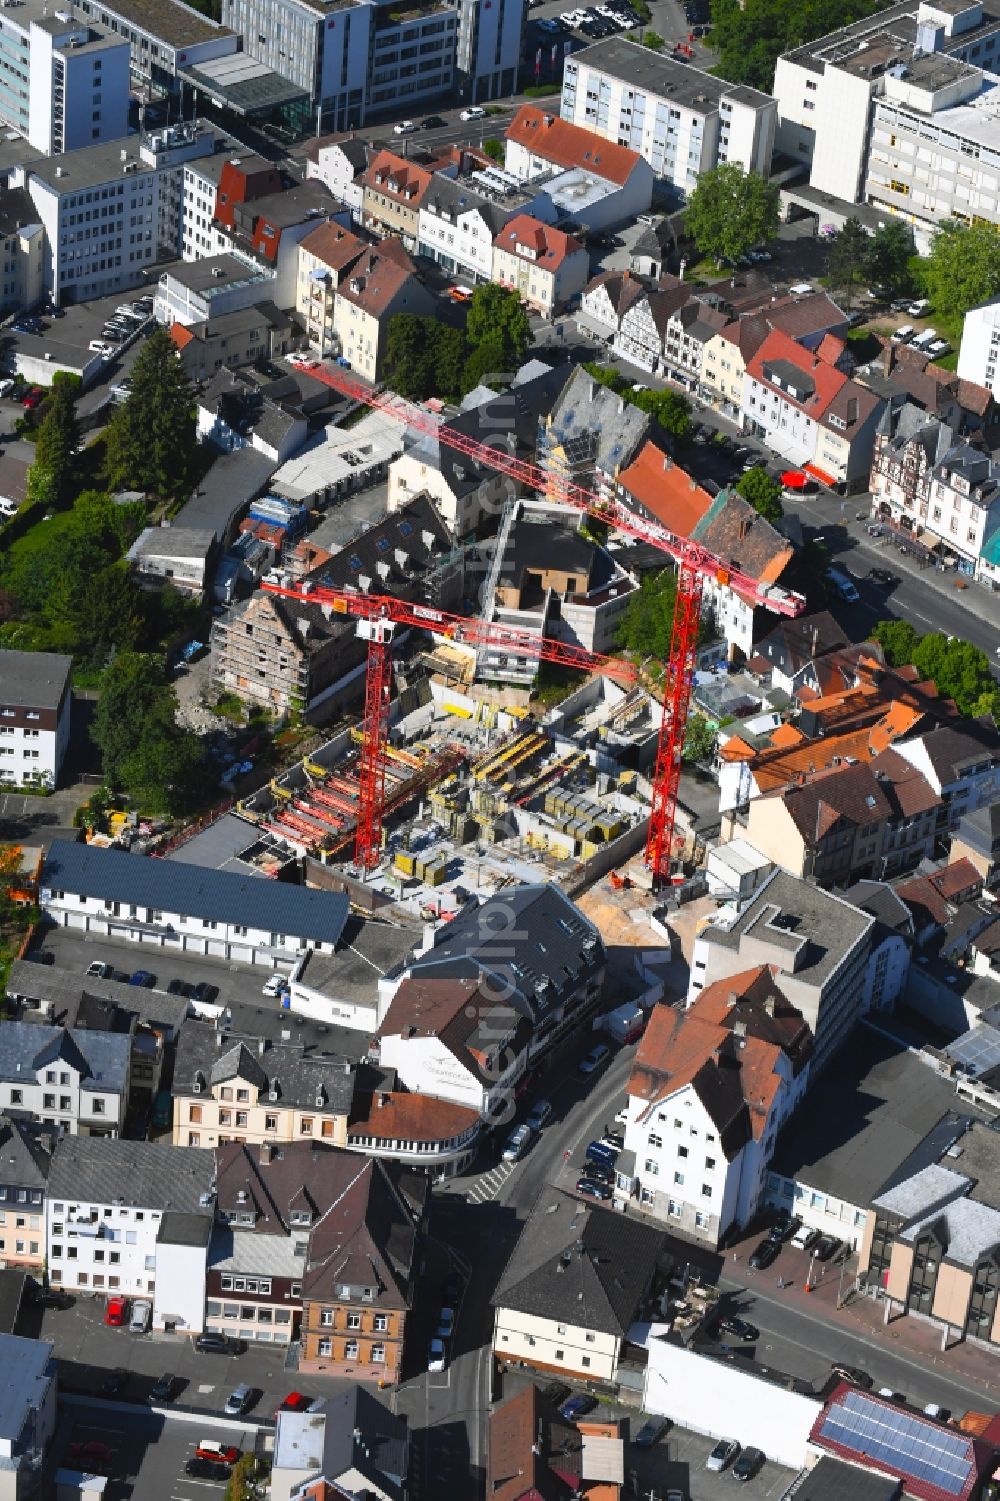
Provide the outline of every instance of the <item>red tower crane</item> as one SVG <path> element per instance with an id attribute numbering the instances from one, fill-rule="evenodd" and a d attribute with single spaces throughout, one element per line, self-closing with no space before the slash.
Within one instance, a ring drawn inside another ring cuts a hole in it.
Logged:
<path id="1" fill-rule="evenodd" d="M 361 871 L 368 871 L 379 863 L 391 681 L 391 644 L 396 625 L 420 628 L 468 646 L 501 646 L 510 654 L 614 676 L 631 685 L 639 676 L 632 664 L 501 624 L 489 623 L 392 597 L 303 583 L 288 585 L 265 579 L 262 586 L 267 592 L 330 607 L 333 612 L 358 618 L 358 634 L 369 643 L 359 770 L 359 795 L 354 857 Z"/>
<path id="2" fill-rule="evenodd" d="M 305 361 L 302 368 L 345 396 L 382 413 L 549 498 L 584 513 L 626 535 L 654 546 L 668 554 L 678 564 L 678 588 L 669 653 L 666 659 L 663 712 L 654 771 L 650 821 L 645 857 L 656 881 L 668 877 L 686 723 L 690 699 L 704 582 L 708 577 L 777 614 L 793 617 L 804 612 L 804 596 L 760 581 L 742 570 L 737 560 L 723 560 L 692 540 L 676 536 L 660 523 L 634 513 L 618 499 L 602 497 L 566 478 L 512 455 L 499 438 L 496 445 L 480 441 L 446 424 L 443 418 L 389 391 L 374 390 L 340 367 Z M 373 691 L 387 692 L 387 684 L 368 681 L 365 725 L 369 728 L 369 705 Z M 371 720 L 372 747 L 385 719 Z M 482 623 L 461 620 L 464 628 Z"/>

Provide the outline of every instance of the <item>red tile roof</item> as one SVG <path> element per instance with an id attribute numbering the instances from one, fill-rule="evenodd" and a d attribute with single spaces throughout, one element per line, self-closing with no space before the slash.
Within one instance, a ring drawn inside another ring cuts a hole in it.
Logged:
<path id="1" fill-rule="evenodd" d="M 519 109 L 506 132 L 506 139 L 521 145 L 536 155 L 566 169 L 580 168 L 621 185 L 625 184 L 641 160 L 639 153 L 605 139 L 597 134 L 527 103 Z"/>
<path id="2" fill-rule="evenodd" d="M 478 1112 L 470 1108 L 427 1096 L 396 1091 L 376 1093 L 371 1099 L 365 1114 L 354 1116 L 348 1126 L 348 1140 L 363 1138 L 376 1138 L 395 1141 L 446 1142 L 463 1135 L 474 1127 L 480 1118 Z"/>
<path id="3" fill-rule="evenodd" d="M 171 325 L 169 333 L 171 339 L 178 351 L 182 350 L 194 340 L 194 336 L 187 327 L 176 322 Z"/>
<path id="4" fill-rule="evenodd" d="M 637 502 L 676 536 L 689 537 L 694 527 L 712 506 L 712 497 L 683 469 L 651 441 L 647 441 L 637 457 L 629 467 L 621 471 L 618 478 L 626 502 Z"/>
<path id="5" fill-rule="evenodd" d="M 558 271 L 568 257 L 580 252 L 583 248 L 578 240 L 564 232 L 546 225 L 529 214 L 519 214 L 509 221 L 496 237 L 494 243 L 496 248 L 519 256 L 530 261 L 544 270 L 554 272 Z"/>
<path id="6" fill-rule="evenodd" d="M 804 348 L 782 330 L 773 329 L 747 367 L 749 375 L 777 393 L 782 399 L 818 422 L 847 381 L 847 377 L 824 360 Z M 766 372 L 778 362 L 783 362 L 804 373 L 812 384 L 814 390 L 802 400 L 798 400 L 787 390 L 781 389 L 772 383 Z"/>
<path id="7" fill-rule="evenodd" d="M 419 208 L 422 199 L 432 182 L 432 173 L 388 150 L 382 150 L 375 158 L 359 179 L 365 189 L 376 189 L 402 206 L 415 210 Z"/>
<path id="8" fill-rule="evenodd" d="M 340 270 L 366 248 L 366 242 L 337 223 L 327 222 L 317 227 L 300 242 L 301 248 L 310 253 L 332 269 Z"/>

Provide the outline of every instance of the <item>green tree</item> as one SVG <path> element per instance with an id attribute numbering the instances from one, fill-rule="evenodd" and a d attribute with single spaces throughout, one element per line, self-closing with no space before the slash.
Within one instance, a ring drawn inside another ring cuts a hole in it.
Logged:
<path id="1" fill-rule="evenodd" d="M 662 50 L 665 44 L 664 38 L 653 30 L 647 30 L 643 32 L 640 40 L 642 45 L 652 50 L 657 51 Z"/>
<path id="2" fill-rule="evenodd" d="M 926 291 L 936 312 L 945 318 L 960 318 L 971 308 L 996 296 L 1000 291 L 1000 227 L 982 220 L 970 226 L 951 221 L 942 226 L 934 237 L 929 255 L 921 266 Z"/>
<path id="3" fill-rule="evenodd" d="M 462 329 L 437 323 L 433 352 L 433 363 L 435 394 L 453 396 L 461 391 L 466 353 L 466 341 Z"/>
<path id="4" fill-rule="evenodd" d="M 772 238 L 777 230 L 779 219 L 779 197 L 778 188 L 756 173 L 747 174 L 739 163 L 726 163 L 701 175 L 689 200 L 685 215 L 686 232 L 694 239 L 700 254 L 713 257 L 717 263 L 736 261 L 752 248 Z"/>
<path id="5" fill-rule="evenodd" d="M 871 638 L 882 646 L 887 663 L 894 668 L 911 663 L 920 638 L 917 632 L 909 622 L 898 620 L 885 620 L 877 622 L 871 633 Z"/>
<path id="6" fill-rule="evenodd" d="M 433 393 L 435 369 L 435 351 L 438 325 L 436 319 L 403 313 L 394 315 L 389 321 L 386 346 L 385 369 L 387 382 L 398 394 L 420 401 Z"/>
<path id="7" fill-rule="evenodd" d="M 501 350 L 500 358 L 494 368 L 500 370 L 514 370 L 522 363 L 531 340 L 531 330 L 529 320 L 516 292 L 493 283 L 484 283 L 476 288 L 468 305 L 466 335 L 472 352 L 484 345 Z"/>
<path id="8" fill-rule="evenodd" d="M 677 589 L 676 574 L 671 568 L 645 576 L 639 588 L 630 598 L 619 627 L 618 640 L 622 647 L 643 657 L 653 656 L 662 659 L 668 650 L 674 615 Z"/>
<path id="9" fill-rule="evenodd" d="M 117 407 L 106 432 L 106 473 L 111 489 L 133 489 L 168 498 L 181 498 L 189 488 L 196 442 L 196 415 L 193 390 L 169 334 L 162 326 L 149 335 L 132 368 L 132 388 L 126 401 Z"/>
<path id="10" fill-rule="evenodd" d="M 614 368 L 595 361 L 584 362 L 583 367 L 595 382 L 616 392 L 622 391 L 627 384 L 621 374 Z M 654 393 L 636 393 L 636 405 L 640 396 Z"/>
<path id="11" fill-rule="evenodd" d="M 506 359 L 506 351 L 499 337 L 495 340 L 487 340 L 473 348 L 465 361 L 462 378 L 463 395 L 482 383 L 496 388 L 501 382 L 496 378 L 511 374 L 513 364 Z"/>
<path id="12" fill-rule="evenodd" d="M 866 271 L 871 285 L 883 290 L 891 296 L 897 295 L 909 289 L 911 278 L 909 260 L 913 253 L 913 238 L 909 227 L 903 220 L 891 219 L 868 240 L 866 260 Z"/>
<path id="13" fill-rule="evenodd" d="M 483 152 L 493 160 L 499 164 L 503 164 L 505 160 L 505 149 L 502 141 L 494 137 L 483 140 L 482 147 Z"/>
<path id="14" fill-rule="evenodd" d="M 781 485 L 762 466 L 755 466 L 743 474 L 735 487 L 738 493 L 751 504 L 758 514 L 773 525 L 780 521 L 784 515 L 781 500 Z"/>
<path id="15" fill-rule="evenodd" d="M 721 58 L 715 73 L 733 83 L 745 83 L 768 93 L 772 92 L 777 59 L 782 53 L 869 15 L 882 8 L 886 0 L 711 0 L 712 45 Z"/>
<path id="16" fill-rule="evenodd" d="M 869 237 L 860 221 L 855 217 L 851 217 L 831 240 L 828 257 L 828 277 L 833 289 L 843 293 L 846 307 L 851 309 L 856 289 L 866 278 L 869 252 Z"/>
<path id="17" fill-rule="evenodd" d="M 961 713 L 969 716 L 981 700 L 989 704 L 996 693 L 996 684 L 992 676 L 989 659 L 981 649 L 962 639 L 946 637 L 938 633 L 929 633 L 920 638 L 913 654 L 913 662 L 923 677 L 933 679 L 940 694 L 954 699 Z"/>
<path id="18" fill-rule="evenodd" d="M 692 424 L 690 402 L 678 392 L 648 390 L 635 393 L 628 391 L 623 394 L 641 409 L 650 413 L 663 431 L 681 442 L 689 435 Z"/>
<path id="19" fill-rule="evenodd" d="M 39 480 L 45 475 L 50 490 L 52 503 L 63 504 L 70 500 L 74 487 L 77 450 L 80 444 L 80 433 L 75 410 L 75 401 L 80 382 L 78 378 L 58 371 L 54 376 L 51 392 L 45 404 L 45 412 L 37 434 L 32 472 L 38 471 Z"/>
<path id="20" fill-rule="evenodd" d="M 686 724 L 682 760 L 686 763 L 710 763 L 715 754 L 717 730 L 714 724 L 703 714 L 695 713 L 689 716 Z"/>
<path id="21" fill-rule="evenodd" d="M 102 676 L 100 698 L 91 729 L 91 736 L 101 753 L 104 782 L 113 791 L 124 791 L 145 810 L 156 813 L 181 813 L 196 805 L 212 785 L 204 747 L 197 736 L 176 726 L 176 696 L 160 657 L 124 651 L 118 654 Z"/>

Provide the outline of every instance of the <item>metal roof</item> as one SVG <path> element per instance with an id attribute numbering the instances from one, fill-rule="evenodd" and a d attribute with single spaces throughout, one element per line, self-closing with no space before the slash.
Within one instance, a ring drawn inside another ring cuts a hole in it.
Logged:
<path id="1" fill-rule="evenodd" d="M 303 887 L 207 869 L 129 853 L 57 840 L 53 842 L 42 875 L 42 889 L 57 889 L 81 895 L 272 932 L 279 932 L 309 942 L 335 943 L 340 939 L 349 910 L 348 897 L 340 893 L 314 891 Z"/>

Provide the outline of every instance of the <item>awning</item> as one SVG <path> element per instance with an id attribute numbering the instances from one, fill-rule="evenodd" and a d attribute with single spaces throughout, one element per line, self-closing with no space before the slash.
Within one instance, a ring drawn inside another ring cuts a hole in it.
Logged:
<path id="1" fill-rule="evenodd" d="M 832 487 L 839 481 L 834 476 L 824 471 L 813 463 L 807 462 L 802 466 L 805 471 L 825 485 Z"/>

